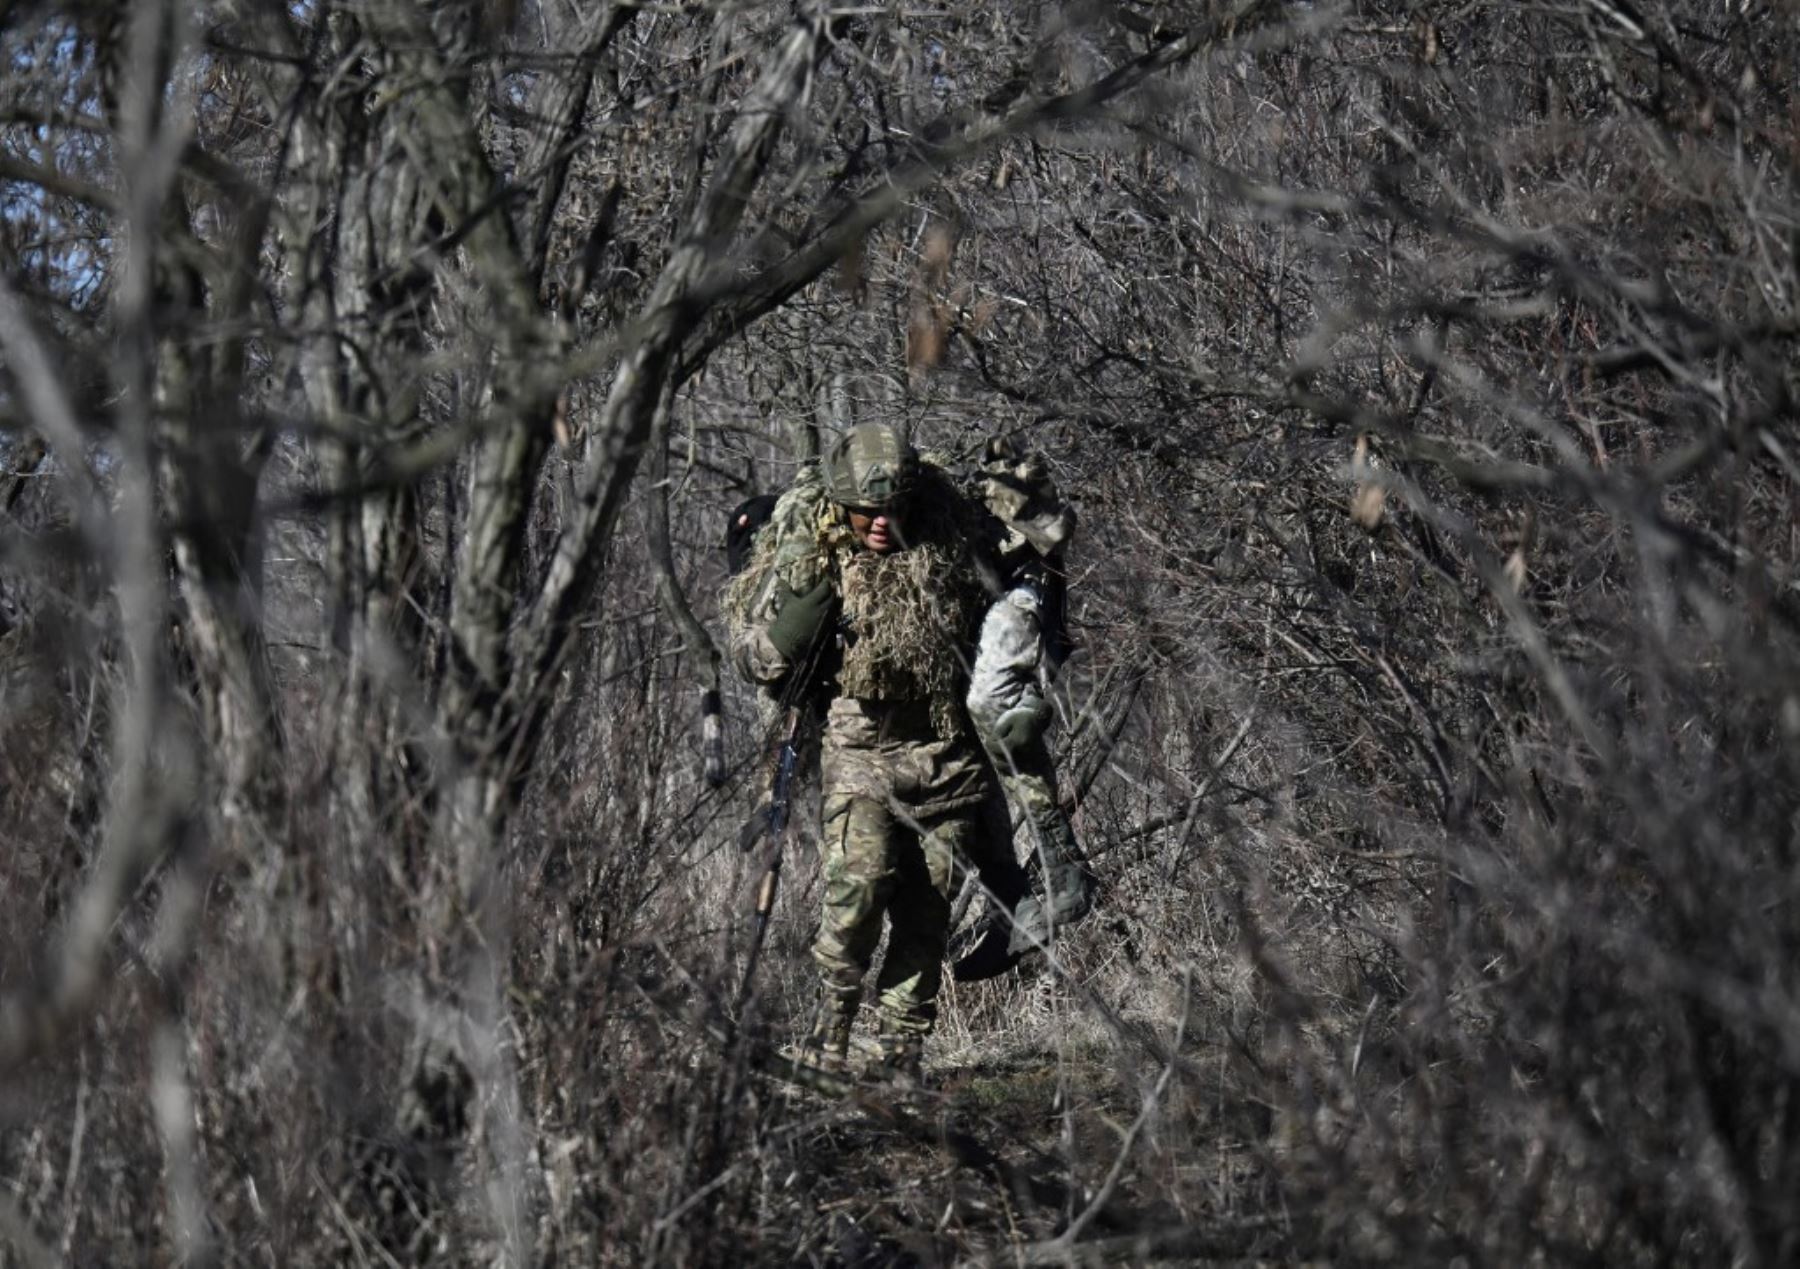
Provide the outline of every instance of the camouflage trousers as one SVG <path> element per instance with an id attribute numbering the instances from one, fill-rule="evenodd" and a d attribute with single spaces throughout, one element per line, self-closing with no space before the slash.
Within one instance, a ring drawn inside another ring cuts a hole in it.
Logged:
<path id="1" fill-rule="evenodd" d="M 837 1016 L 822 1022 L 846 1029 L 860 1002 L 862 984 L 880 938 L 884 913 L 889 923 L 889 942 L 876 982 L 884 1032 L 923 1036 L 932 1030 L 943 971 L 951 903 L 960 863 L 973 847 L 977 821 L 974 808 L 956 809 L 919 820 L 902 819 L 884 804 L 862 796 L 839 794 L 828 797 L 823 808 L 822 860 L 824 884 L 820 929 L 812 952 L 823 979 L 825 1007 Z"/>
<path id="2" fill-rule="evenodd" d="M 1041 740 L 995 765 L 1013 822 L 1021 827 L 1028 843 L 1026 864 L 1036 877 L 1032 895 L 1021 902 L 1007 903 L 1005 896 L 996 895 L 998 906 L 1013 913 L 1014 931 L 1008 942 L 1009 956 L 1054 937 L 1057 927 L 1080 920 L 1091 911 L 1096 886 L 1068 819 L 1061 808 L 1052 760 Z M 969 978 L 966 965 L 959 973 Z"/>
<path id="3" fill-rule="evenodd" d="M 1041 739 L 1007 759 L 996 755 L 993 764 L 1004 796 L 1015 823 L 1028 825 L 1032 854 L 1038 857 L 1038 865 L 1047 871 L 1064 864 L 1081 862 L 1083 857 L 1068 819 L 1061 809 L 1054 762 Z"/>

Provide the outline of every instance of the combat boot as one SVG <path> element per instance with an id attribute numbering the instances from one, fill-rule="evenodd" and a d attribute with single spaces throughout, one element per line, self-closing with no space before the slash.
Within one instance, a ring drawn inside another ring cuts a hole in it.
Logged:
<path id="1" fill-rule="evenodd" d="M 953 963 L 951 973 L 956 982 L 977 982 L 1000 976 L 1017 964 L 1022 954 L 1014 954 L 1010 949 L 1013 932 L 1013 916 L 991 905 L 975 928 L 974 946 Z M 1020 910 L 1036 901 L 1028 899 L 1020 902 Z"/>
<path id="2" fill-rule="evenodd" d="M 905 1086 L 918 1086 L 923 1083 L 922 1062 L 924 1036 L 918 1031 L 902 1029 L 885 1022 L 878 1037 L 879 1059 L 869 1073 L 873 1077 Z"/>
<path id="3" fill-rule="evenodd" d="M 844 1075 L 848 1069 L 848 1054 L 851 1032 L 851 1019 L 831 1006 L 836 1002 L 829 1002 L 819 1010 L 812 1028 L 802 1040 L 795 1054 L 795 1062 L 830 1075 Z"/>
<path id="4" fill-rule="evenodd" d="M 1032 895 L 1021 899 L 1009 914 L 992 904 L 977 926 L 975 946 L 952 965 L 952 977 L 959 982 L 983 981 L 1007 973 L 1029 953 L 1048 944 L 1055 932 L 1080 920 L 1092 911 L 1096 882 L 1083 863 L 1067 860 L 1052 865 L 1047 871 L 1042 896 Z"/>
<path id="5" fill-rule="evenodd" d="M 1024 903 L 1020 908 L 1011 948 L 1021 953 L 1039 942 L 1047 941 L 1054 930 L 1077 922 L 1091 912 L 1096 884 L 1092 875 L 1082 863 L 1074 859 L 1063 858 L 1045 869 L 1042 899 L 1035 903 L 1033 911 L 1026 913 Z"/>

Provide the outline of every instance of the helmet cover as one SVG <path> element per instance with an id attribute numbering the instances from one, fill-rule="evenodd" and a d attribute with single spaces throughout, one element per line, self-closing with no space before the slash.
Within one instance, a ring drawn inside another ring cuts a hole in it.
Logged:
<path id="1" fill-rule="evenodd" d="M 870 423 L 856 426 L 837 438 L 826 452 L 822 465 L 827 493 L 833 501 L 847 507 L 876 510 L 888 509 L 906 494 L 914 478 L 917 459 L 912 447 L 890 425 Z"/>

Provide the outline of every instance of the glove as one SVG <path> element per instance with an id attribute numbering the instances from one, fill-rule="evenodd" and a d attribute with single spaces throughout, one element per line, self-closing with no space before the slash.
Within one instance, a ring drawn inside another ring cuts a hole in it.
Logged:
<path id="1" fill-rule="evenodd" d="M 994 723 L 992 742 L 998 757 L 1009 763 L 1016 762 L 1042 737 L 1047 726 L 1049 714 L 1042 704 L 1028 706 L 1017 706 L 1004 712 Z"/>
<path id="2" fill-rule="evenodd" d="M 791 660 L 798 657 L 810 647 L 829 617 L 835 601 L 830 579 L 824 577 L 815 586 L 803 593 L 788 591 L 767 633 L 769 640 L 782 655 Z"/>

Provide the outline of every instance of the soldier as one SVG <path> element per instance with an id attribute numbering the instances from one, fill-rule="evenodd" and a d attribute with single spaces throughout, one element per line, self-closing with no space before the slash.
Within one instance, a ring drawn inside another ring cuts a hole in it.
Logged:
<path id="1" fill-rule="evenodd" d="M 1041 464 L 998 442 L 991 446 L 984 467 L 984 502 L 1006 532 L 999 549 L 999 567 L 1011 586 L 985 614 L 966 699 L 970 716 L 998 774 L 1010 810 L 1028 829 L 1042 894 L 1018 898 L 996 893 L 974 949 L 955 964 L 953 974 L 960 981 L 980 980 L 1002 974 L 1028 952 L 1047 943 L 1058 928 L 1086 916 L 1092 906 L 1093 881 L 1059 800 L 1053 764 L 1044 739 L 1052 715 L 1047 686 L 1062 658 L 1064 592 L 1061 553 L 1074 529 L 1074 513 L 1059 499 Z"/>
<path id="2" fill-rule="evenodd" d="M 963 699 L 966 670 L 988 598 L 976 559 L 991 522 L 938 468 L 923 463 L 894 429 L 872 423 L 851 429 L 781 498 L 748 566 L 728 594 L 734 659 L 749 679 L 768 686 L 780 683 L 823 649 L 813 677 L 823 695 L 821 845 L 824 886 L 820 927 L 812 952 L 822 979 L 818 1017 L 804 1045 L 811 1059 L 832 1070 L 844 1067 L 855 1014 L 886 916 L 890 941 L 877 980 L 882 1062 L 894 1074 L 917 1077 L 924 1041 L 934 1024 L 958 860 L 977 846 L 978 810 L 992 789 L 987 764 L 970 730 Z"/>

